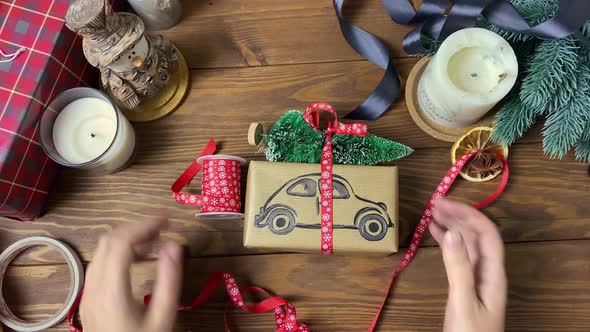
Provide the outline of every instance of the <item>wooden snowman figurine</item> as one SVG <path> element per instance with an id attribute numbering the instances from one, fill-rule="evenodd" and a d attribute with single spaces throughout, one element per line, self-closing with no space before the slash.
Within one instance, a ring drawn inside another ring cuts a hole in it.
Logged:
<path id="1" fill-rule="evenodd" d="M 107 0 L 75 0 L 71 3 L 66 16 L 66 23 L 69 28 L 83 37 L 83 50 L 86 58 L 92 66 L 99 68 L 103 87 L 115 100 L 120 107 L 129 110 L 137 110 L 146 101 L 158 97 L 170 82 L 171 77 L 177 69 L 179 60 L 177 50 L 171 43 L 160 36 L 154 36 L 146 33 L 143 21 L 135 14 L 123 12 L 117 13 L 112 12 Z"/>

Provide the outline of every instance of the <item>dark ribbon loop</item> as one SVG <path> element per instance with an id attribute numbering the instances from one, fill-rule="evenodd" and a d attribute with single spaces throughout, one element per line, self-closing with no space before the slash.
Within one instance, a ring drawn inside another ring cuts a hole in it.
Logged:
<path id="1" fill-rule="evenodd" d="M 561 0 L 558 15 L 531 28 L 528 23 L 508 0 L 424 0 L 418 10 L 414 10 L 413 6 L 409 0 L 380 0 L 393 21 L 399 24 L 416 24 L 415 28 L 404 37 L 403 48 L 409 54 L 425 53 L 433 48 L 433 41 L 441 41 L 458 30 L 474 26 L 478 17 L 482 15 L 493 25 L 504 30 L 530 35 L 539 38 L 560 39 L 572 36 L 580 41 L 583 46 L 590 47 L 590 40 L 581 33 L 580 28 L 590 17 L 590 0 Z M 367 59 L 385 70 L 384 76 L 369 97 L 346 117 L 351 119 L 375 120 L 390 107 L 400 93 L 400 80 L 393 65 L 390 51 L 382 40 L 344 20 L 342 14 L 343 0 L 332 0 L 343 35 L 352 48 Z M 444 14 L 449 4 L 453 5 L 447 16 Z"/>
<path id="2" fill-rule="evenodd" d="M 362 56 L 385 70 L 385 72 L 380 82 L 370 96 L 354 110 L 345 117 L 351 119 L 375 120 L 391 105 L 400 93 L 400 85 L 399 76 L 393 64 L 389 49 L 382 40 L 366 31 L 355 26 L 346 21 L 342 16 L 342 7 L 345 0 L 334 0 L 333 3 L 340 26 L 343 35 L 350 45 L 353 48 Z"/>

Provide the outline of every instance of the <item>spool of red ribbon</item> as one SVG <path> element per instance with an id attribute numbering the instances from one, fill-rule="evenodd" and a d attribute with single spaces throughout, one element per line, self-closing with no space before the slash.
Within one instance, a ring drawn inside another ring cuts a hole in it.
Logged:
<path id="1" fill-rule="evenodd" d="M 213 219 L 237 219 L 245 216 L 241 212 L 241 166 L 246 164 L 246 160 L 239 157 L 227 155 L 213 155 L 215 152 L 215 142 L 212 138 L 199 156 L 181 175 L 172 186 L 172 190 L 176 201 L 184 205 L 195 206 L 200 207 L 200 212 L 195 216 Z M 203 168 L 203 173 L 201 187 L 201 194 L 182 193 L 181 191 L 198 173 Z"/>

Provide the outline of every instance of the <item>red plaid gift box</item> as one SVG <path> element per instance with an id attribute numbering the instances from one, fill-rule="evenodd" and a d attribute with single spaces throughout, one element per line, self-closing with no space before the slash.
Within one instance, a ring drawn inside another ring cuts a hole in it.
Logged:
<path id="1" fill-rule="evenodd" d="M 52 183 L 57 171 L 58 167 L 41 149 L 37 123 L 47 103 L 64 90 L 93 83 L 96 78 L 96 70 L 88 64 L 83 55 L 81 38 L 67 28 L 64 19 L 70 0 L 0 0 L 0 50 L 5 54 L 11 54 L 20 49 L 24 49 L 13 61 L 0 63 L 0 215 L 22 220 L 31 220 L 41 215 Z M 3 56 L 0 60 L 7 60 Z"/>

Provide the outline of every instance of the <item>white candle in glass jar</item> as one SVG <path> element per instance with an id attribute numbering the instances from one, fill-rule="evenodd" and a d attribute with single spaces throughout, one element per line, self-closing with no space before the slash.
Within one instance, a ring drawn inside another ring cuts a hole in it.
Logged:
<path id="1" fill-rule="evenodd" d="M 86 97 L 75 100 L 64 107 L 55 120 L 52 136 L 55 148 L 62 158 L 74 166 L 92 162 L 91 168 L 102 168 L 109 172 L 117 171 L 125 167 L 131 159 L 135 150 L 135 135 L 133 129 L 128 121 L 121 113 L 116 111 L 112 104 L 103 99 L 92 97 Z"/>
<path id="2" fill-rule="evenodd" d="M 518 74 L 518 63 L 513 50 L 507 41 L 493 32 L 479 28 L 466 28 L 458 31 L 449 36 L 442 44 L 436 54 L 432 57 L 420 79 L 418 89 L 418 99 L 421 109 L 433 122 L 446 127 L 457 128 L 464 127 L 474 124 L 503 98 L 507 95 L 514 85 Z"/>

